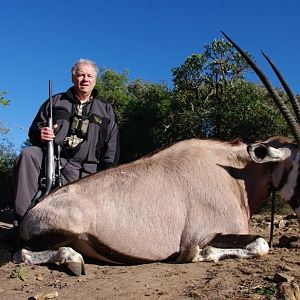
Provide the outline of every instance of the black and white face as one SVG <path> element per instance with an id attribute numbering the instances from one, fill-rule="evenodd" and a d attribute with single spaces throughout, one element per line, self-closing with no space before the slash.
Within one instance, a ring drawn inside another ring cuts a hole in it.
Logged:
<path id="1" fill-rule="evenodd" d="M 283 137 L 274 137 L 276 138 L 271 138 L 265 141 L 248 145 L 247 149 L 250 156 L 255 163 L 261 164 L 270 163 L 272 164 L 270 180 L 271 182 L 271 186 L 277 190 L 283 199 L 289 203 L 295 212 L 300 222 L 300 175 L 299 171 L 300 159 L 300 153 L 297 145 L 289 141 Z"/>

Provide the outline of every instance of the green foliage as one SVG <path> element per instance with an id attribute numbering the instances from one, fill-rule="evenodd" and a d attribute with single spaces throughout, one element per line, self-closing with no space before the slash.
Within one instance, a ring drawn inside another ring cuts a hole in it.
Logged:
<path id="1" fill-rule="evenodd" d="M 225 86 L 232 81 L 243 77 L 245 71 L 249 69 L 249 67 L 238 52 L 236 52 L 232 46 L 223 40 L 215 40 L 209 45 L 205 45 L 204 49 L 206 50 L 201 54 L 194 54 L 186 59 L 183 65 L 172 69 L 174 86 L 176 91 L 185 92 L 190 92 L 199 99 L 205 98 L 213 92 L 216 93 L 221 91 L 223 86 Z"/>
<path id="2" fill-rule="evenodd" d="M 12 144 L 8 141 L 0 143 L 0 200 L 1 198 L 0 208 L 4 208 L 12 204 L 13 191 L 14 173 L 14 167 L 16 160 L 17 156 Z"/>
<path id="3" fill-rule="evenodd" d="M 164 121 L 167 114 L 168 114 L 171 100 L 171 92 L 167 86 L 163 84 L 158 84 L 148 83 L 141 80 L 137 80 L 128 85 L 128 91 L 130 95 L 130 101 L 126 111 L 125 117 L 126 123 L 121 129 L 121 137 L 125 142 L 123 151 L 127 152 L 127 160 L 135 159 L 161 147 L 164 141 L 164 134 L 165 126 Z M 134 153 L 134 155 L 129 157 L 128 153 Z"/>
<path id="4" fill-rule="evenodd" d="M 6 137 L 10 130 L 0 121 L 0 200 L 1 198 L 0 205 L 0 209 L 8 206 L 12 204 L 13 190 L 13 186 L 14 176 L 13 171 L 17 155 L 15 151 L 14 146 Z M 0 92 L 0 104 L 4 105 L 4 106 L 8 105 L 11 101 L 5 99 L 6 92 Z"/>
<path id="5" fill-rule="evenodd" d="M 1 91 L 0 92 L 0 103 L 5 106 L 8 105 L 9 105 L 10 101 L 11 100 L 6 99 L 6 94 L 8 93 Z"/>
<path id="6" fill-rule="evenodd" d="M 166 85 L 162 84 L 147 83 L 141 80 L 136 80 L 130 83 L 127 72 L 120 74 L 113 70 L 102 70 L 97 82 L 97 88 L 101 94 L 110 102 L 114 105 L 117 114 L 120 131 L 121 141 L 121 162 L 128 162 L 148 153 L 160 147 L 162 143 L 162 138 L 164 130 L 164 122 L 165 116 L 169 111 L 171 92 Z"/>
<path id="7" fill-rule="evenodd" d="M 8 134 L 9 130 L 0 120 L 0 135 L 4 135 Z"/>
<path id="8" fill-rule="evenodd" d="M 205 51 L 200 54 L 194 54 L 186 59 L 183 65 L 173 69 L 174 94 L 169 117 L 169 126 L 168 135 L 170 142 L 192 137 L 207 138 L 215 138 L 225 140 L 231 140 L 235 138 L 240 138 L 246 141 L 265 138 L 277 132 L 285 132 L 287 128 L 280 114 L 264 88 L 258 85 L 245 80 L 245 75 L 249 68 L 247 64 L 231 45 L 223 40 L 216 40 L 211 44 L 205 46 Z"/>
<path id="9" fill-rule="evenodd" d="M 263 296 L 270 300 L 273 299 L 277 292 L 277 289 L 275 284 L 269 284 L 269 285 L 258 287 L 254 289 L 254 292 L 259 295 Z"/>
<path id="10" fill-rule="evenodd" d="M 245 141 L 251 141 L 259 139 L 265 139 L 275 134 L 288 131 L 287 126 L 277 109 L 274 105 L 267 92 L 264 88 L 256 84 L 242 80 L 236 80 L 228 90 L 228 95 L 227 102 L 224 102 L 218 117 L 219 119 L 217 137 L 228 140 L 236 138 L 239 138 Z"/>
<path id="11" fill-rule="evenodd" d="M 23 281 L 27 281 L 28 279 L 28 272 L 23 268 L 19 266 L 18 266 L 13 270 L 12 271 L 10 277 L 11 278 L 17 278 Z"/>
<path id="12" fill-rule="evenodd" d="M 122 73 L 118 73 L 111 69 L 100 69 L 100 75 L 97 81 L 96 87 L 100 94 L 108 101 L 114 105 L 118 119 L 119 124 L 123 124 L 123 118 L 126 110 L 128 106 L 130 100 L 130 96 L 128 93 L 128 84 L 129 80 L 128 76 L 128 72 L 126 71 Z"/>
<path id="13" fill-rule="evenodd" d="M 5 99 L 5 97 L 7 93 L 5 92 L 0 91 L 0 104 L 4 105 L 2 106 L 7 106 L 10 102 L 10 100 Z M 9 130 L 0 120 L 0 135 L 4 135 L 8 133 L 9 131 Z"/>

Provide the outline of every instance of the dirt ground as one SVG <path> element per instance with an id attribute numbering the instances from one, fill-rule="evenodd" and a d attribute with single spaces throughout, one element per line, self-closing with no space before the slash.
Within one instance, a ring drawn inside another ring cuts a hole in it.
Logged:
<path id="1" fill-rule="evenodd" d="M 16 265 L 10 261 L 13 246 L 0 241 L 0 299 L 8 300 L 13 299 L 107 299 L 225 299 L 284 299 L 283 295 L 278 297 L 278 289 L 291 288 L 290 295 L 286 299 L 300 299 L 300 254 L 299 225 L 294 215 L 284 216 L 276 216 L 273 245 L 268 255 L 260 258 L 248 259 L 227 259 L 217 263 L 211 262 L 183 264 L 156 263 L 143 265 L 125 266 L 114 266 L 102 265 L 94 261 L 86 261 L 86 268 L 87 274 L 80 277 L 70 276 L 65 270 L 58 266 L 40 266 Z M 252 233 L 257 233 L 269 240 L 270 221 L 268 216 L 260 215 L 254 215 L 251 225 Z M 2 210 L 0 214 L 0 233 L 5 232 L 11 225 L 11 214 L 9 210 Z"/>

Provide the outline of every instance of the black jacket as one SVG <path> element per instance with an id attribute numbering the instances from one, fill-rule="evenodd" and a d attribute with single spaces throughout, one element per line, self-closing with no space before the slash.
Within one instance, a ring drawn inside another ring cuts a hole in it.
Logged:
<path id="1" fill-rule="evenodd" d="M 64 93 L 60 93 L 53 96 L 53 124 L 58 124 L 58 128 L 54 129 L 55 137 L 55 143 L 62 146 L 62 153 L 73 165 L 82 169 L 89 173 L 93 173 L 99 170 L 118 165 L 119 155 L 119 133 L 115 114 L 112 105 L 99 96 L 96 90 L 93 91 L 93 99 L 84 106 L 83 115 L 87 116 L 89 120 L 87 135 L 82 142 L 73 149 L 72 154 L 68 151 L 64 151 L 63 141 L 69 133 L 70 125 L 76 112 L 76 101 L 74 91 L 74 87 L 72 87 Z M 42 147 L 43 145 L 40 140 L 40 132 L 42 127 L 47 126 L 49 113 L 49 98 L 41 106 L 29 130 L 29 138 L 32 144 L 38 146 Z"/>

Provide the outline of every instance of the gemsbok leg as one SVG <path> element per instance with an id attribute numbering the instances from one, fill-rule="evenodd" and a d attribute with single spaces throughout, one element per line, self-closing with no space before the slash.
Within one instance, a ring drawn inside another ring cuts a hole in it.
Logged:
<path id="1" fill-rule="evenodd" d="M 16 263 L 37 264 L 56 263 L 60 265 L 64 265 L 68 269 L 74 274 L 78 276 L 85 274 L 84 261 L 82 255 L 77 252 L 69 247 L 61 247 L 57 250 L 50 250 L 35 252 L 25 249 L 20 250 L 13 255 L 13 261 Z"/>
<path id="2" fill-rule="evenodd" d="M 201 248 L 196 244 L 192 244 L 183 255 L 180 256 L 177 260 L 177 262 L 193 262 L 212 261 L 216 262 L 223 259 L 228 258 L 246 258 L 257 257 L 262 256 L 268 253 L 269 249 L 269 245 L 263 238 L 259 236 L 249 235 L 223 235 L 219 234 L 205 247 Z"/>

